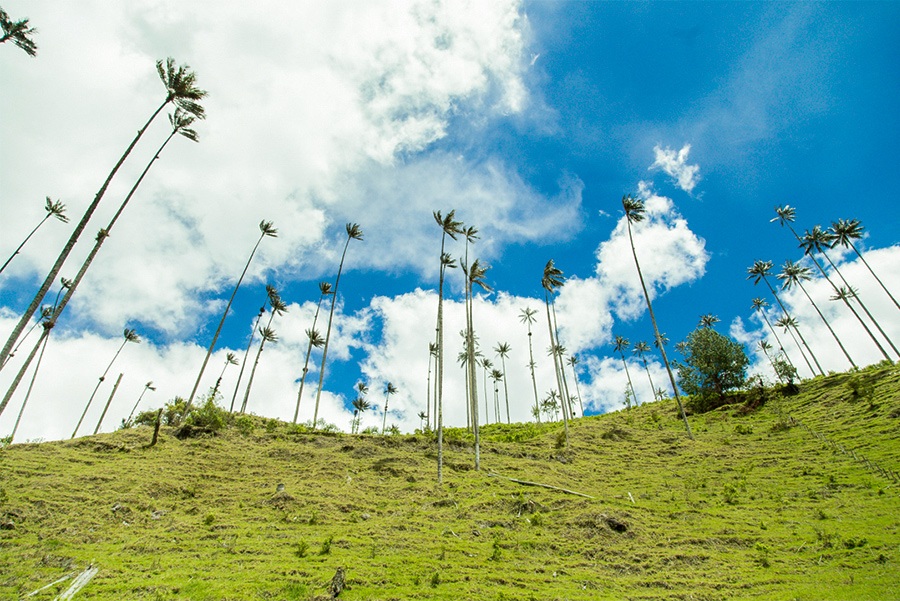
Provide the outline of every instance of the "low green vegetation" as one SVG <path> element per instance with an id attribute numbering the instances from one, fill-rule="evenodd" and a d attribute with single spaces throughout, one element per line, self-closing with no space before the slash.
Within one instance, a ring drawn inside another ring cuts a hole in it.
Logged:
<path id="1" fill-rule="evenodd" d="M 333 598 L 338 568 L 347 581 L 337 598 L 348 600 L 439 599 L 542 600 L 663 599 L 894 600 L 900 564 L 900 460 L 900 369 L 891 365 L 800 382 L 798 392 L 755 386 L 728 396 L 732 402 L 707 413 L 688 415 L 696 440 L 688 440 L 674 401 L 666 400 L 606 415 L 570 420 L 568 449 L 561 423 L 486 426 L 480 435 L 482 471 L 474 471 L 473 439 L 465 430 L 447 430 L 444 440 L 444 484 L 436 483 L 436 445 L 431 433 L 386 436 L 327 433 L 250 415 L 219 422 L 212 408 L 200 405 L 193 431 L 162 425 L 156 446 L 149 447 L 153 426 L 141 425 L 109 434 L 51 443 L 10 445 L 0 450 L 0 599 L 16 599 L 94 563 L 100 571 L 75 598 L 98 600 L 304 600 Z M 70 578 L 28 598 L 37 601 L 53 599 L 71 583 Z"/>

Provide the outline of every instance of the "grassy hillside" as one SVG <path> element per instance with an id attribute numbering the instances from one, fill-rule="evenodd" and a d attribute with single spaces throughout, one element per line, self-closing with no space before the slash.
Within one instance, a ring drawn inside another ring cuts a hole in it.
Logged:
<path id="1" fill-rule="evenodd" d="M 338 597 L 345 600 L 436 599 L 544 600 L 651 599 L 900 599 L 900 483 L 890 470 L 900 470 L 900 369 L 883 367 L 804 382 L 800 393 L 789 397 L 767 390 L 765 404 L 748 413 L 738 404 L 690 418 L 697 441 L 687 440 L 671 401 L 573 422 L 570 451 L 559 448 L 561 424 L 493 426 L 484 429 L 481 472 L 474 471 L 472 448 L 462 431 L 449 431 L 444 486 L 436 485 L 435 445 L 426 435 L 385 437 L 313 434 L 274 420 L 255 419 L 253 432 L 230 427 L 218 435 L 180 440 L 164 428 L 157 446 L 146 449 L 152 430 L 144 427 L 72 441 L 8 446 L 0 454 L 0 599 L 16 599 L 94 562 L 100 572 L 75 599 L 305 600 L 323 596 L 338 567 L 344 568 L 348 586 Z M 28 599 L 53 599 L 71 580 L 50 587 Z M 542 483 L 593 497 L 516 483 L 507 478 Z"/>

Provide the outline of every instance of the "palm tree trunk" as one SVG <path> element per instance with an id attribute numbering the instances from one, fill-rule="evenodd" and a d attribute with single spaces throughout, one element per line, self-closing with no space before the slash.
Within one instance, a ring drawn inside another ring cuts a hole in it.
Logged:
<path id="1" fill-rule="evenodd" d="M 863 301 L 858 295 L 853 295 L 860 304 L 863 310 L 896 354 L 900 357 L 900 352 L 888 335 L 884 331 L 877 320 L 872 315 Z M 842 298 L 866 330 L 887 360 L 891 360 L 885 350 L 853 308 L 849 300 Z M 831 266 L 841 279 L 848 291 L 852 291 L 852 288 L 838 268 L 824 251 L 821 252 Z"/>
<path id="2" fill-rule="evenodd" d="M 40 368 L 45 349 L 49 340 L 49 336 L 45 337 L 42 337 L 43 342 L 37 362 L 22 405 L 18 414 L 12 431 L 9 438 L 9 445 L 13 442 L 23 414 L 26 406 L 31 395 L 36 378 Z"/>
<path id="3" fill-rule="evenodd" d="M 266 234 L 262 232 L 249 257 L 227 304 L 202 364 L 200 371 L 190 394 L 185 410 L 184 415 L 187 416 L 198 388 L 204 372 L 224 324 L 225 320 L 238 290 L 248 270 L 253 257 L 263 238 Z"/>
<path id="4" fill-rule="evenodd" d="M 641 358 L 646 371 L 651 388 L 651 394 L 654 401 L 656 400 L 656 390 L 654 385 L 652 379 L 646 359 L 645 359 L 642 354 Z"/>
<path id="5" fill-rule="evenodd" d="M 532 334 L 529 321 L 528 326 L 529 359 L 530 357 L 529 368 L 533 385 L 533 389 L 535 401 L 535 414 L 538 423 L 541 423 L 539 398 L 537 389 L 535 372 L 534 371 L 535 364 L 533 356 Z"/>
<path id="6" fill-rule="evenodd" d="M 249 357 L 249 353 L 252 346 L 259 323 L 265 311 L 265 302 L 258 314 L 254 324 L 251 330 L 251 334 L 245 351 L 245 355 L 240 368 L 238 378 L 236 382 L 235 387 L 229 409 L 229 413 L 234 412 L 234 407 L 242 378 Z"/>
<path id="7" fill-rule="evenodd" d="M 342 255 L 332 295 L 331 303 L 325 341 L 319 374 L 318 386 L 316 394 L 316 397 L 312 427 L 314 431 L 317 427 L 317 419 L 321 395 L 324 379 L 326 363 L 334 312 L 336 303 L 342 269 L 350 241 L 352 238 L 348 235 Z"/>
<path id="8" fill-rule="evenodd" d="M 311 354 L 311 350 L 313 346 L 313 338 L 310 336 L 303 369 L 300 382 L 294 416 L 293 423 L 296 424 L 298 419 L 300 405 L 305 382 L 305 379 L 308 372 L 308 366 Z M 314 334 L 318 316 L 320 311 L 322 299 L 326 296 L 323 292 L 320 296 L 314 316 L 314 320 L 310 330 L 310 334 Z"/>
<path id="9" fill-rule="evenodd" d="M 796 332 L 802 342 L 803 346 L 805 347 L 819 371 L 820 375 L 826 375 L 820 364 L 799 330 L 799 328 L 795 327 Z M 790 314 L 784 306 L 775 290 L 764 276 L 763 278 L 773 296 L 776 300 L 783 313 L 790 318 Z M 810 364 L 811 369 L 815 377 L 815 373 Z"/>
<path id="10" fill-rule="evenodd" d="M 633 240 L 630 224 L 630 220 L 626 217 L 626 223 L 628 231 L 630 243 L 643 292 L 654 329 L 655 339 L 658 344 L 660 352 L 666 366 L 670 381 L 679 410 L 689 438 L 694 439 L 682 404 L 675 379 L 666 355 L 649 296 L 643 277 Z"/>
<path id="11" fill-rule="evenodd" d="M 61 269 L 106 191 L 112 179 L 149 126 L 168 103 L 168 99 L 159 106 L 140 130 L 115 165 L 93 200 L 86 210 L 41 286 L 0 352 L 0 369 L 5 365 L 5 361 L 25 327 L 37 310 L 46 294 L 55 280 Z"/>
<path id="12" fill-rule="evenodd" d="M 93 433 L 95 435 L 98 433 L 104 418 L 120 384 L 123 377 L 123 373 L 120 373 L 102 413 L 100 417 Z"/>
<path id="13" fill-rule="evenodd" d="M 0 274 L 4 270 L 16 255 L 18 255 L 21 250 L 28 241 L 36 232 L 50 217 L 52 213 L 48 213 L 34 228 L 26 237 L 0 268 Z"/>
<path id="14" fill-rule="evenodd" d="M 82 414 L 72 434 L 71 438 L 74 439 L 81 424 L 99 388 L 105 379 L 108 372 L 128 341 L 127 337 L 122 343 L 104 372 L 100 377 L 98 382 L 88 401 Z"/>
<path id="15" fill-rule="evenodd" d="M 551 353 L 554 362 L 555 376 L 561 398 L 563 394 L 562 379 L 560 375 L 558 357 L 555 351 L 557 344 L 554 334 L 553 324 L 550 311 L 549 291 L 545 290 L 545 307 L 547 315 Z M 563 417 L 566 448 L 569 448 L 568 418 L 565 409 L 565 401 L 562 402 L 563 410 L 562 417 Z"/>
<path id="16" fill-rule="evenodd" d="M 871 268 L 862 255 L 851 241 L 848 240 L 848 243 L 866 267 L 867 267 L 871 274 L 879 284 L 887 295 L 889 296 L 897 308 L 900 311 L 900 304 L 894 297 L 884 284 L 878 277 L 872 268 Z"/>
<path id="17" fill-rule="evenodd" d="M 507 421 L 508 425 L 511 424 L 510 410 L 508 392 L 508 388 L 506 371 L 505 366 L 505 359 L 501 354 L 501 363 L 503 376 L 504 390 L 504 397 L 506 409 L 507 417 Z"/>
<path id="18" fill-rule="evenodd" d="M 629 388 L 630 388 L 632 396 L 635 402 L 635 406 L 639 406 L 639 404 L 633 385 L 627 365 L 627 362 L 625 358 L 624 353 L 620 349 L 620 355 L 622 359 L 625 370 Z"/>
<path id="19" fill-rule="evenodd" d="M 779 349 L 784 355 L 789 364 L 795 369 L 797 368 L 791 360 L 779 338 L 776 331 L 771 324 L 768 319 L 764 311 L 760 308 L 757 310 L 763 318 L 773 335 L 779 345 Z M 813 368 L 810 366 L 811 372 Z"/>
<path id="20" fill-rule="evenodd" d="M 813 306 L 819 316 L 825 324 L 827 328 L 836 341 L 853 368 L 856 368 L 857 366 L 846 350 L 827 320 L 821 312 L 801 283 L 798 281 L 799 286 L 809 301 Z"/>
<path id="21" fill-rule="evenodd" d="M 240 413 L 245 414 L 252 385 L 257 367 L 267 338 L 264 335 L 261 340 L 249 378 L 243 401 L 241 406 Z M 270 314 L 270 318 L 265 329 L 269 329 L 276 314 L 274 307 Z"/>

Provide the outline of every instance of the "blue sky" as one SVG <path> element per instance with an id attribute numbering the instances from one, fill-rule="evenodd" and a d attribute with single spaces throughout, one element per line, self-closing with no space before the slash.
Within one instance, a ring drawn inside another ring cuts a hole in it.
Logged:
<path id="1" fill-rule="evenodd" d="M 150 379 L 158 389 L 144 400 L 148 408 L 189 392 L 220 312 L 264 219 L 274 221 L 280 237 L 263 241 L 202 384 L 212 386 L 228 350 L 242 352 L 267 282 L 277 286 L 291 310 L 273 323 L 281 339 L 264 350 L 249 407 L 257 414 L 290 418 L 320 280 L 333 280 L 348 222 L 359 222 L 366 236 L 348 249 L 320 414 L 346 431 L 355 381 L 372 382 L 371 400 L 380 407 L 385 381 L 399 386 L 388 421 L 410 431 L 425 407 L 427 345 L 434 327 L 439 233 L 430 212 L 456 209 L 458 218 L 482 231 L 471 253 L 492 265 L 486 279 L 493 289 L 476 304 L 476 328 L 486 348 L 506 340 L 514 349 L 507 366 L 514 420 L 527 419 L 532 397 L 521 307 L 542 308 L 540 272 L 551 257 L 570 279 L 558 297 L 562 343 L 578 356 L 582 397 L 589 414 L 621 408 L 626 377 L 609 343 L 613 334 L 653 340 L 624 235 L 620 201 L 625 192 L 645 197 L 651 217 L 638 235 L 642 264 L 656 291 L 654 307 L 662 330 L 674 341 L 683 339 L 706 312 L 721 318 L 717 328 L 746 344 L 757 372 L 771 376 L 753 344 L 768 335 L 750 309 L 751 298 L 768 295 L 745 279 L 752 261 L 800 259 L 790 232 L 771 222 L 776 204 L 796 206 L 799 231 L 842 218 L 860 218 L 868 232 L 861 245 L 889 288 L 900 293 L 900 216 L 889 188 L 896 161 L 900 5 L 893 3 L 414 2 L 262 4 L 251 15 L 238 3 L 138 2 L 112 9 L 98 0 L 73 9 L 48 2 L 6 3 L 12 17 L 28 16 L 39 30 L 35 60 L 9 45 L 0 47 L 3 86 L 0 163 L 0 248 L 5 258 L 42 215 L 44 196 L 62 199 L 75 221 L 130 137 L 160 100 L 154 62 L 169 55 L 192 66 L 210 95 L 198 145 L 175 143 L 155 165 L 55 331 L 16 439 L 66 437 L 127 327 L 137 329 L 144 341 L 126 348 L 111 371 L 125 374 L 103 429 L 115 427 Z M 70 226 L 50 221 L 0 277 L 0 332 L 8 332 L 68 235 Z M 448 420 L 464 422 L 458 367 L 461 279 L 455 272 L 449 281 Z M 159 121 L 122 169 L 87 233 L 103 225 L 167 131 Z M 900 322 L 890 301 L 851 255 L 835 254 L 892 340 L 900 340 Z M 785 297 L 827 369 L 846 370 L 846 361 L 798 290 Z M 827 283 L 809 284 L 860 365 L 881 357 L 843 308 L 830 303 Z M 534 324 L 540 396 L 554 385 L 545 352 L 546 322 Z M 0 418 L 0 433 L 10 430 L 24 398 L 23 385 Z M 71 276 L 94 236 L 86 233 L 62 274 Z M 0 372 L 0 387 L 5 391 L 23 351 Z M 317 372 L 305 393 L 300 418 L 308 420 Z M 230 402 L 238 370 L 229 367 L 222 385 Z M 656 387 L 663 386 L 662 365 L 656 357 L 649 364 Z M 633 371 L 639 399 L 650 391 Z M 92 23 L 93 36 L 79 35 L 81 21 Z M 363 425 L 381 424 L 381 413 L 374 410 Z"/>

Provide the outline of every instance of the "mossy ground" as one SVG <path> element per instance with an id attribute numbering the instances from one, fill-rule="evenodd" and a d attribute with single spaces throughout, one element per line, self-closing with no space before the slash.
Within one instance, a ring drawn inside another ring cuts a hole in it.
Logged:
<path id="1" fill-rule="evenodd" d="M 216 435 L 179 441 L 165 427 L 155 448 L 146 448 L 152 429 L 143 427 L 63 442 L 15 445 L 0 451 L 0 596 L 14 600 L 94 561 L 101 571 L 77 597 L 98 600 L 307 600 L 323 595 L 338 566 L 345 568 L 349 587 L 338 598 L 349 600 L 429 599 L 554 600 L 641 599 L 792 599 L 871 600 L 900 598 L 900 484 L 863 463 L 859 454 L 887 469 L 900 470 L 900 370 L 892 365 L 805 382 L 796 396 L 768 391 L 765 405 L 747 414 L 736 404 L 689 418 L 697 440 L 687 439 L 671 400 L 570 423 L 571 449 L 559 448 L 561 424 L 496 425 L 484 428 L 481 471 L 475 471 L 472 447 L 463 431 L 447 431 L 444 484 L 436 484 L 436 449 L 429 435 L 379 437 L 310 433 L 273 420 L 254 418 L 252 433 L 231 427 Z M 552 485 L 593 496 L 592 500 L 555 490 L 518 484 L 491 474 Z M 51 599 L 69 585 L 65 581 L 30 598 Z M 785 418 L 789 415 L 834 443 L 828 443 Z"/>

